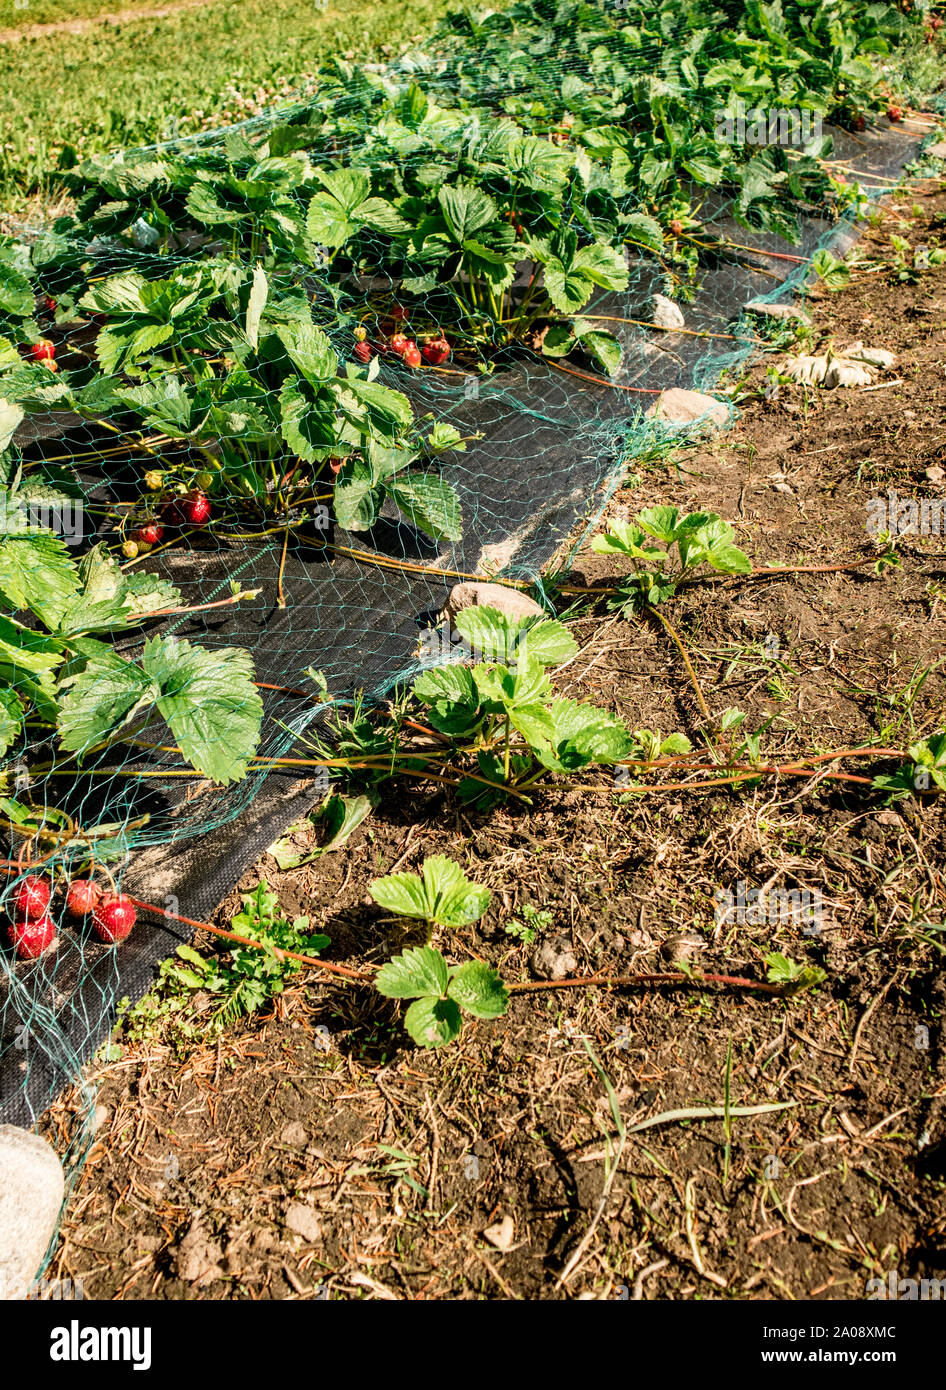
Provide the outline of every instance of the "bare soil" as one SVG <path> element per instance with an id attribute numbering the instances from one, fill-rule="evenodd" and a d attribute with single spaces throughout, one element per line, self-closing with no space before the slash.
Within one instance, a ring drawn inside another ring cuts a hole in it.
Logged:
<path id="1" fill-rule="evenodd" d="M 438 787 L 397 781 L 344 848 L 284 875 L 267 855 L 237 888 L 246 892 L 265 876 L 290 912 L 305 912 L 333 938 L 328 959 L 376 964 L 412 938 L 383 917 L 366 892 L 373 877 L 448 852 L 494 892 L 490 912 L 474 927 L 434 939 L 452 960 L 485 957 L 510 981 L 529 981 L 531 948 L 504 930 L 528 906 L 551 915 L 543 937 L 562 939 L 581 973 L 666 970 L 688 932 L 693 970 L 765 978 L 764 956 L 775 950 L 828 972 L 822 987 L 789 1001 L 692 981 L 681 988 L 573 989 L 515 996 L 506 1020 L 467 1025 L 459 1042 L 435 1054 L 413 1048 L 393 1007 L 370 992 L 306 976 L 264 1017 L 243 1021 L 217 1042 L 180 1049 L 160 1035 L 99 1067 L 100 1125 L 51 1273 L 83 1280 L 86 1297 L 297 1299 L 864 1299 L 871 1277 L 946 1277 L 946 1057 L 943 1050 L 944 810 L 933 794 L 891 801 L 863 782 L 767 775 L 740 787 L 630 793 L 593 774 L 582 787 L 542 790 L 532 805 L 475 815 Z M 897 194 L 861 242 L 861 255 L 885 264 L 856 272 L 848 290 L 812 299 L 815 343 L 861 340 L 896 351 L 898 384 L 875 390 L 762 392 L 769 356 L 746 371 L 741 418 L 730 432 L 645 467 L 614 502 L 628 514 L 659 501 L 726 516 L 755 565 L 837 566 L 860 560 L 860 568 L 714 582 L 682 591 L 665 612 L 684 640 L 712 715 L 738 705 L 772 763 L 869 743 L 901 748 L 944 725 L 944 537 L 901 536 L 897 564 L 878 573 L 865 511 L 871 497 L 943 497 L 946 271 L 903 284 L 892 269 L 891 231 L 928 246 L 943 238 L 946 193 Z M 622 567 L 584 554 L 569 576 L 580 655 L 558 675 L 560 689 L 620 712 L 633 726 L 697 735 L 703 721 L 692 682 L 662 627 L 617 616 L 602 596 Z M 825 918 L 812 936 L 791 921 L 714 922 L 714 893 L 739 884 L 821 892 Z M 616 1124 L 590 1050 L 612 1085 L 625 1126 L 693 1106 L 723 1106 L 729 1049 L 732 1107 L 784 1104 L 783 1110 L 724 1120 L 666 1120 L 629 1136 L 615 1174 Z M 839 765 L 849 777 L 894 770 L 891 759 L 851 759 Z M 76 1102 L 67 1096 L 49 1122 L 65 1132 Z M 214 919 L 225 926 L 239 899 L 235 891 Z M 507 1238 L 483 1235 L 508 1217 Z"/>

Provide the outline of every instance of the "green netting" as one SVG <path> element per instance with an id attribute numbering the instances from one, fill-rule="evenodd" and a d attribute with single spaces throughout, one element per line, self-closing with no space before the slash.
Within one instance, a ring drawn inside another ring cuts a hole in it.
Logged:
<path id="1" fill-rule="evenodd" d="M 6 474 L 0 562 L 0 728 L 5 756 L 6 903 L 27 871 L 52 877 L 58 945 L 33 961 L 0 954 L 0 1104 L 5 1118 L 33 1119 L 108 1031 L 117 994 L 141 994 L 168 938 L 144 927 L 115 952 L 62 916 L 62 888 L 91 865 L 120 879 L 143 849 L 204 837 L 241 815 L 275 775 L 272 765 L 326 709 L 316 671 L 335 700 L 362 689 L 375 700 L 437 657 L 424 638 L 454 581 L 475 575 L 536 582 L 543 564 L 582 534 L 628 467 L 668 429 L 645 412 L 668 386 L 718 389 L 767 330 L 747 302 L 787 297 L 806 277 L 811 259 L 913 153 L 917 135 L 871 118 L 886 106 L 879 63 L 889 46 L 912 41 L 923 18 L 859 0 L 725 4 L 531 2 L 488 13 L 454 13 L 420 52 L 386 68 L 333 63 L 292 103 L 237 128 L 89 161 L 63 174 L 75 212 L 0 244 L 0 437 Z M 199 917 L 237 877 L 218 841 L 183 910 Z"/>

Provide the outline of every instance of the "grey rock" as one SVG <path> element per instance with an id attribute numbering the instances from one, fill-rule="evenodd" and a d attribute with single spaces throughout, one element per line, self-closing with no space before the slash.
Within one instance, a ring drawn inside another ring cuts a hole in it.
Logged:
<path id="1" fill-rule="evenodd" d="M 212 1237 L 196 1217 L 177 1249 L 175 1262 L 177 1275 L 182 1281 L 195 1284 L 199 1287 L 224 1277 L 220 1262 L 222 1255 L 221 1245 Z"/>
<path id="2" fill-rule="evenodd" d="M 784 303 L 770 303 L 756 299 L 745 304 L 745 310 L 761 316 L 786 320 L 795 320 L 807 326 L 811 325 L 812 319 L 806 312 L 794 304 Z"/>
<path id="3" fill-rule="evenodd" d="M 677 329 L 685 327 L 685 318 L 679 306 L 673 301 L 661 294 L 654 294 L 652 302 L 652 320 L 657 326 L 667 330 Z"/>
<path id="4" fill-rule="evenodd" d="M 280 1136 L 281 1143 L 296 1148 L 303 1148 L 307 1145 L 308 1135 L 303 1124 L 299 1121 L 293 1121 L 285 1126 Z"/>
<path id="5" fill-rule="evenodd" d="M 705 940 L 696 933 L 684 933 L 670 938 L 664 942 L 661 948 L 661 954 L 668 963 L 675 966 L 689 962 L 705 948 Z"/>
<path id="6" fill-rule="evenodd" d="M 670 388 L 661 392 L 657 399 L 646 411 L 646 417 L 669 423 L 684 425 L 698 424 L 703 428 L 711 430 L 724 427 L 729 423 L 730 411 L 725 403 L 703 393 L 681 388 Z"/>
<path id="7" fill-rule="evenodd" d="M 452 589 L 442 612 L 442 617 L 453 620 L 461 610 L 475 606 L 481 606 L 494 608 L 511 617 L 543 615 L 544 611 L 538 603 L 519 590 L 496 584 L 467 581 L 456 585 Z"/>
<path id="8" fill-rule="evenodd" d="M 540 979 L 561 980 L 573 973 L 577 968 L 577 960 L 572 949 L 572 943 L 567 937 L 559 935 L 548 937 L 535 947 L 530 959 L 530 966 L 534 974 Z"/>
<path id="9" fill-rule="evenodd" d="M 287 1210 L 285 1220 L 287 1229 L 300 1236 L 309 1244 L 315 1244 L 321 1240 L 322 1232 L 321 1225 L 313 1208 L 301 1202 L 292 1202 Z"/>
<path id="10" fill-rule="evenodd" d="M 930 145 L 923 152 L 924 155 L 928 155 L 940 159 L 946 159 L 946 141 L 939 141 Z"/>
<path id="11" fill-rule="evenodd" d="M 60 1160 L 49 1143 L 29 1131 L 12 1125 L 1 1125 L 0 1130 L 0 1300 L 23 1299 L 38 1271 L 56 1228 L 64 1193 L 64 1177 Z"/>

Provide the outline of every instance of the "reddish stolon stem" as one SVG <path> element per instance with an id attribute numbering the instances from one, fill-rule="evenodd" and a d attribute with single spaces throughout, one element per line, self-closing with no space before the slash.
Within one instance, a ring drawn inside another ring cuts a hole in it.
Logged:
<path id="1" fill-rule="evenodd" d="M 614 988 L 664 984 L 671 985 L 714 983 L 742 989 L 754 990 L 777 995 L 784 992 L 783 986 L 744 978 L 715 974 L 686 975 L 682 973 L 656 973 L 625 976 L 603 976 L 571 977 L 558 981 L 545 981 L 507 985 L 509 993 L 528 993 L 554 989 L 600 986 Z"/>
<path id="2" fill-rule="evenodd" d="M 267 947 L 262 943 L 215 926 L 205 921 L 196 920 L 129 896 L 129 900 L 135 908 L 171 920 L 183 923 L 208 932 L 214 935 L 241 945 L 263 950 Z M 350 968 L 280 948 L 273 948 L 275 954 L 279 957 L 293 960 L 312 967 L 356 981 L 370 981 L 372 977 L 370 973 L 357 971 Z"/>

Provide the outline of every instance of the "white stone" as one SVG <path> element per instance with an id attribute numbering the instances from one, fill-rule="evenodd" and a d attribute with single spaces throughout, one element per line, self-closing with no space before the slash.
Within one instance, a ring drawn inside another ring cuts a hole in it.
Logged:
<path id="1" fill-rule="evenodd" d="M 452 621 L 461 610 L 474 606 L 482 606 L 496 609 L 510 617 L 544 616 L 544 611 L 538 603 L 519 590 L 501 585 L 468 581 L 455 585 L 452 589 L 442 612 L 442 618 L 448 618 Z"/>
<path id="2" fill-rule="evenodd" d="M 655 325 L 668 330 L 677 329 L 685 327 L 685 318 L 679 306 L 667 297 L 660 294 L 654 294 L 652 302 L 652 320 Z"/>
<path id="3" fill-rule="evenodd" d="M 299 1235 L 309 1244 L 319 1243 L 322 1234 L 320 1222 L 313 1208 L 301 1202 L 294 1202 L 288 1208 L 285 1219 L 287 1228 L 294 1233 Z"/>
<path id="4" fill-rule="evenodd" d="M 0 1130 L 0 1300 L 23 1299 L 38 1271 L 56 1228 L 64 1193 L 64 1176 L 60 1161 L 51 1145 L 30 1131 L 11 1125 L 1 1125 Z"/>
<path id="5" fill-rule="evenodd" d="M 725 403 L 703 393 L 682 388 L 670 388 L 663 391 L 646 412 L 646 417 L 676 424 L 687 425 L 697 422 L 708 428 L 725 427 L 729 422 L 729 410 Z"/>
<path id="6" fill-rule="evenodd" d="M 786 320 L 795 320 L 807 326 L 812 323 L 810 316 L 803 310 L 794 304 L 782 303 L 770 303 L 756 299 L 749 302 L 745 305 L 745 310 L 761 316 Z"/>

